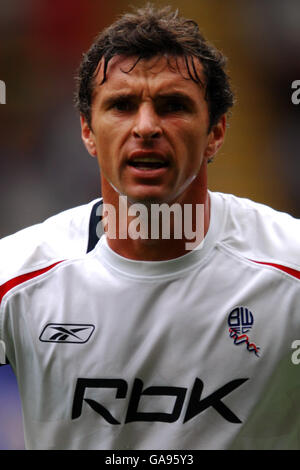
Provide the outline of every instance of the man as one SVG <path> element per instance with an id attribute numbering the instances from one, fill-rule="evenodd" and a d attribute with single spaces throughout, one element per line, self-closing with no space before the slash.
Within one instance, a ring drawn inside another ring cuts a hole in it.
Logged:
<path id="1" fill-rule="evenodd" d="M 206 42 L 193 21 L 184 19 L 167 9 L 157 10 L 147 7 L 132 14 L 126 14 L 101 34 L 84 57 L 78 77 L 77 105 L 81 114 L 82 138 L 89 153 L 98 158 L 101 174 L 105 234 L 87 255 L 82 255 L 86 248 L 80 243 L 69 249 L 66 236 L 60 253 L 53 247 L 39 258 L 34 256 L 33 267 L 5 282 L 1 287 L 0 338 L 5 343 L 7 356 L 17 376 L 23 404 L 25 439 L 28 448 L 67 449 L 233 449 L 299 448 L 299 415 L 297 411 L 297 397 L 300 384 L 299 375 L 291 359 L 293 342 L 299 335 L 299 221 L 261 205 L 229 195 L 209 192 L 207 188 L 207 165 L 223 143 L 226 125 L 226 114 L 233 101 L 222 55 Z M 93 204 L 95 216 L 100 214 L 94 202 L 88 209 L 82 209 L 85 227 Z M 95 231 L 99 234 L 100 227 L 92 216 Z M 166 228 L 164 215 L 169 215 Z"/>

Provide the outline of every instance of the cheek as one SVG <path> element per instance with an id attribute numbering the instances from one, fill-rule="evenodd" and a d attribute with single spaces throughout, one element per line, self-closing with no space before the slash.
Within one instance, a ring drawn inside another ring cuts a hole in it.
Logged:
<path id="1" fill-rule="evenodd" d="M 106 174 L 110 172 L 111 164 L 113 160 L 111 156 L 113 152 L 112 149 L 112 145 L 111 141 L 108 137 L 108 136 L 109 135 L 104 132 L 102 132 L 97 134 L 96 142 L 97 156 L 98 163 L 101 171 Z"/>
<path id="2" fill-rule="evenodd" d="M 175 142 L 179 152 L 178 158 L 182 159 L 184 155 L 188 160 L 191 163 L 200 158 L 204 151 L 206 144 L 206 134 L 200 130 L 198 125 L 190 126 L 191 125 L 185 126 L 184 126 L 178 124 L 174 129 L 173 133 Z"/>
<path id="3" fill-rule="evenodd" d="M 191 119 L 186 118 L 174 118 L 168 123 L 166 123 L 166 129 L 169 129 L 169 132 L 173 135 L 175 139 L 179 140 L 187 147 L 194 142 L 198 142 L 198 145 L 202 141 L 205 135 L 204 126 L 200 119 L 195 118 Z"/>
<path id="4" fill-rule="evenodd" d="M 98 156 L 101 160 L 106 159 L 106 157 L 111 155 L 114 146 L 116 141 L 116 134 L 115 136 L 112 128 L 105 123 L 101 124 L 97 124 L 97 129 L 95 133 L 95 140 L 97 151 Z"/>
<path id="5" fill-rule="evenodd" d="M 128 123 L 124 122 L 117 121 L 112 119 L 103 119 L 97 123 L 97 135 L 96 139 L 98 148 L 105 151 L 110 153 L 114 150 L 118 149 L 126 139 L 126 137 L 128 134 Z"/>

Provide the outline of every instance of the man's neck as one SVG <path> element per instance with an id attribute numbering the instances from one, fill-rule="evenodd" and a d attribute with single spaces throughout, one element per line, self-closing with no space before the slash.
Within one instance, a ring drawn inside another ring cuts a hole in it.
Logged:
<path id="1" fill-rule="evenodd" d="M 210 222 L 210 200 L 205 178 L 196 179 L 187 191 L 176 201 L 169 205 L 152 204 L 144 205 L 146 215 L 142 216 L 140 211 L 135 212 L 135 204 L 129 204 L 127 198 L 119 195 L 106 181 L 102 183 L 102 188 L 104 204 L 104 214 L 106 218 L 105 230 L 109 247 L 123 257 L 135 260 L 152 261 L 160 261 L 172 259 L 182 256 L 198 246 L 203 240 L 208 230 Z M 115 215 L 105 211 L 106 204 L 110 205 Z M 161 208 L 161 216 L 157 218 L 158 208 Z"/>
<path id="2" fill-rule="evenodd" d="M 150 237 L 133 239 L 127 234 L 127 239 L 115 238 L 109 238 L 107 233 L 107 242 L 111 249 L 123 257 L 135 260 L 152 261 L 160 261 L 172 259 L 185 255 L 192 249 L 196 248 L 202 241 L 208 230 L 210 218 L 210 199 L 208 193 L 203 205 L 199 203 L 197 208 L 193 208 L 194 215 L 192 225 L 189 221 L 186 226 L 190 225 L 191 229 L 189 233 L 198 231 L 198 236 L 192 239 L 184 234 L 184 227 L 182 226 L 183 235 L 180 239 L 176 239 L 176 234 L 173 223 L 170 225 L 170 238 L 165 238 L 161 236 L 157 239 L 151 239 Z M 148 231 L 151 232 L 150 224 L 148 224 Z M 129 224 L 134 221 L 131 217 Z M 195 212 L 198 210 L 198 218 Z M 182 213 L 184 217 L 184 209 Z"/>

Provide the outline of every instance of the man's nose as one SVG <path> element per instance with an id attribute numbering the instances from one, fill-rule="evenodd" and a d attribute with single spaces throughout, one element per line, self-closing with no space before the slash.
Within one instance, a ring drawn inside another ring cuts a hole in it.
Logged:
<path id="1" fill-rule="evenodd" d="M 145 140 L 149 140 L 157 138 L 162 135 L 162 131 L 159 117 L 153 107 L 150 103 L 144 103 L 139 109 L 137 114 L 135 123 L 132 131 L 134 138 L 141 138 Z"/>

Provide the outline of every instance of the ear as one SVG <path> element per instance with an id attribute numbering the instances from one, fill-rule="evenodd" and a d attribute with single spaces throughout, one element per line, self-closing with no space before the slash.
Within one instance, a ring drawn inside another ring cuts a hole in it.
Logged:
<path id="1" fill-rule="evenodd" d="M 219 119 L 218 123 L 213 126 L 209 134 L 208 139 L 208 143 L 204 154 L 208 161 L 212 160 L 215 155 L 223 144 L 225 135 L 226 127 L 226 118 L 225 114 Z"/>
<path id="2" fill-rule="evenodd" d="M 81 136 L 84 144 L 86 148 L 90 155 L 94 157 L 97 156 L 97 152 L 95 142 L 95 138 L 94 134 L 92 130 L 89 126 L 84 116 L 80 114 L 81 130 Z"/>

